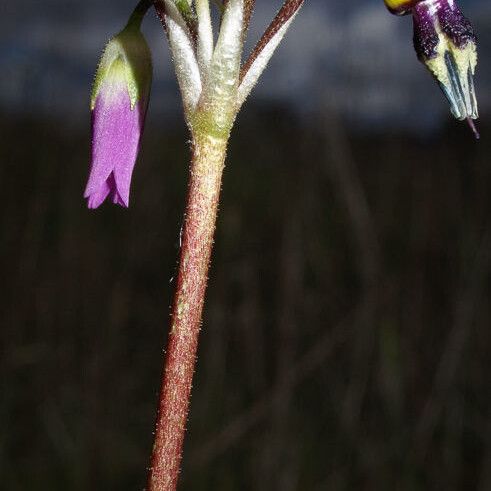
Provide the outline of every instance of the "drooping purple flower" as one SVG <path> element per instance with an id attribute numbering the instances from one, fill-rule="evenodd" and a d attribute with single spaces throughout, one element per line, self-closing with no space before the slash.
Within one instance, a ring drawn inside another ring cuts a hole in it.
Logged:
<path id="1" fill-rule="evenodd" d="M 431 72 L 439 84 L 450 104 L 452 114 L 459 120 L 468 120 L 473 125 L 471 120 L 478 119 L 478 112 L 473 79 L 477 62 L 476 37 L 470 23 L 464 16 L 454 0 L 428 0 L 417 3 L 413 8 L 414 30 L 414 40 L 415 48 L 419 58 Z"/>
<path id="2" fill-rule="evenodd" d="M 473 120 L 478 119 L 478 112 L 473 79 L 477 63 L 477 51 L 476 38 L 471 24 L 462 13 L 457 4 L 456 0 L 384 0 L 391 12 L 400 15 L 412 13 L 414 24 L 414 45 L 418 58 L 429 70 L 438 83 L 449 102 L 452 114 L 459 120 L 467 120 L 478 137 Z"/>
<path id="3" fill-rule="evenodd" d="M 91 104 L 92 130 L 92 149 L 90 173 L 84 194 L 88 201 L 88 208 L 95 209 L 108 197 L 115 203 L 128 208 L 131 179 L 139 149 L 149 97 L 152 73 L 150 52 L 138 26 L 129 23 L 123 31 L 109 41 L 104 52 L 96 74 Z"/>

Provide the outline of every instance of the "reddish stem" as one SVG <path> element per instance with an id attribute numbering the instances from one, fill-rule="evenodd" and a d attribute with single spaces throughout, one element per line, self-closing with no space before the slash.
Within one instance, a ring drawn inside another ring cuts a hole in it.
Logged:
<path id="1" fill-rule="evenodd" d="M 170 330 L 160 393 L 154 444 L 148 478 L 148 491 L 175 491 L 177 484 L 190 398 L 209 264 L 212 248 L 226 149 L 226 141 L 198 134 L 194 140 L 189 189 L 182 240 L 182 244 L 177 283 L 172 312 Z"/>
<path id="2" fill-rule="evenodd" d="M 279 30 L 298 10 L 303 4 L 305 0 L 286 0 L 252 51 L 249 57 L 241 68 L 240 80 L 242 80 L 254 62 L 269 42 Z M 254 2 L 249 2 L 251 10 L 249 12 L 249 17 L 254 6 Z"/>

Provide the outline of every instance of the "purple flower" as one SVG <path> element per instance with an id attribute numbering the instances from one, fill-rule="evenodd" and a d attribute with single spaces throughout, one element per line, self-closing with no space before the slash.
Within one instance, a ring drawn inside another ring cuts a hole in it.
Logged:
<path id="1" fill-rule="evenodd" d="M 92 115 L 92 149 L 90 173 L 84 194 L 88 201 L 88 208 L 93 209 L 99 207 L 108 196 L 114 203 L 128 208 L 131 179 L 139 148 L 148 103 L 151 81 L 151 61 L 149 49 L 140 31 L 130 24 L 119 34 L 110 40 L 103 54 L 96 76 L 91 103 Z"/>
<path id="2" fill-rule="evenodd" d="M 459 120 L 467 120 L 477 136 L 473 120 L 478 118 L 478 112 L 473 79 L 477 63 L 477 51 L 476 38 L 472 26 L 462 13 L 455 0 L 384 0 L 391 12 L 400 15 L 412 13 L 414 24 L 414 45 L 418 58 L 429 70 L 439 85 L 449 102 L 452 114 Z"/>
<path id="3" fill-rule="evenodd" d="M 470 121 L 478 118 L 478 112 L 473 79 L 477 62 L 476 39 L 472 26 L 462 13 L 454 0 L 428 0 L 417 3 L 413 8 L 414 30 L 414 45 L 420 61 L 424 63 L 436 79 L 450 104 L 452 114 L 459 120 L 467 119 Z"/>

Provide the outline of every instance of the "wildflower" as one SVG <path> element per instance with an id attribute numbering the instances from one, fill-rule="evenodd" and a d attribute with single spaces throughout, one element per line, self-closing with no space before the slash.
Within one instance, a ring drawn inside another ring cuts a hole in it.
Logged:
<path id="1" fill-rule="evenodd" d="M 437 81 L 450 104 L 452 114 L 459 120 L 467 120 L 478 138 L 473 120 L 478 119 L 478 112 L 473 79 L 477 63 L 476 37 L 471 24 L 460 10 L 455 0 L 384 0 L 387 6 L 391 12 L 401 16 L 412 12 L 414 24 L 414 45 L 418 58 L 429 70 Z"/>
<path id="2" fill-rule="evenodd" d="M 140 26 L 143 15 L 136 10 L 123 30 L 109 41 L 103 53 L 96 75 L 91 99 L 92 123 L 92 153 L 90 174 L 84 194 L 88 201 L 88 208 L 97 208 L 108 196 L 114 203 L 128 208 L 131 179 L 139 148 L 148 103 L 152 74 L 152 68 L 150 50 L 140 30 Z"/>

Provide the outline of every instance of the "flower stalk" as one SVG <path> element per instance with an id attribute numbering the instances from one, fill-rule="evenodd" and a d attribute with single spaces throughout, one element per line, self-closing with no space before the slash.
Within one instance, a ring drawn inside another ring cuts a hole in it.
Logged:
<path id="1" fill-rule="evenodd" d="M 169 41 L 183 101 L 184 113 L 192 138 L 192 155 L 188 193 L 182 237 L 176 289 L 172 307 L 170 332 L 168 338 L 159 398 L 155 437 L 147 483 L 147 491 L 174 491 L 177 486 L 187 419 L 206 288 L 228 140 L 237 114 L 268 62 L 304 0 L 287 0 L 270 27 L 258 44 L 247 66 L 241 66 L 244 41 L 254 5 L 254 0 L 228 0 L 221 4 L 220 28 L 215 44 L 211 20 L 209 0 L 160 0 L 155 2 L 155 7 L 162 22 Z"/>
<path id="2" fill-rule="evenodd" d="M 220 139 L 204 134 L 195 134 L 192 147 L 192 159 L 188 195 L 183 232 L 177 285 L 172 310 L 172 316 L 159 401 L 154 444 L 149 472 L 147 490 L 152 491 L 170 491 L 176 489 L 179 472 L 197 350 L 199 334 L 218 206 L 227 143 L 227 139 Z"/>
<path id="3" fill-rule="evenodd" d="M 140 30 L 142 19 L 153 4 L 163 25 L 170 47 L 183 102 L 184 116 L 191 134 L 192 155 L 175 295 L 172 306 L 171 323 L 161 382 L 154 444 L 148 476 L 148 491 L 175 491 L 178 480 L 211 255 L 228 140 L 238 112 L 251 92 L 305 0 L 286 0 L 244 64 L 242 50 L 256 0 L 215 0 L 221 14 L 215 43 L 209 0 L 140 0 L 124 29 L 110 40 L 104 51 L 96 75 L 91 103 L 92 117 L 92 156 L 90 173 L 85 193 L 89 208 L 97 208 L 108 197 L 115 203 L 125 207 L 129 205 L 131 177 L 138 153 L 151 86 L 152 63 L 149 49 Z M 390 12 L 400 15 L 412 13 L 415 26 L 415 45 L 418 56 L 440 85 L 450 103 L 452 113 L 460 120 L 467 119 L 475 131 L 473 120 L 478 117 L 473 81 L 477 61 L 476 40 L 471 25 L 461 13 L 454 0 L 384 0 Z"/>
<path id="4" fill-rule="evenodd" d="M 246 64 L 242 66 L 243 45 L 256 0 L 226 0 L 218 2 L 220 17 L 218 36 L 215 44 L 209 0 L 140 0 L 124 29 L 110 40 L 104 51 L 97 71 L 91 100 L 92 120 L 92 156 L 90 174 L 84 195 L 88 200 L 88 208 L 97 208 L 109 196 L 113 202 L 128 208 L 131 179 L 143 130 L 152 76 L 152 63 L 149 49 L 140 30 L 142 20 L 149 8 L 153 5 L 163 25 L 170 47 L 183 102 L 184 116 L 192 138 L 192 154 L 188 192 L 182 235 L 176 290 L 171 311 L 171 326 L 165 358 L 158 405 L 155 438 L 148 475 L 148 491 L 175 491 L 178 480 L 201 322 L 228 139 L 238 112 L 262 73 L 304 0 L 287 0 L 257 45 Z"/>

